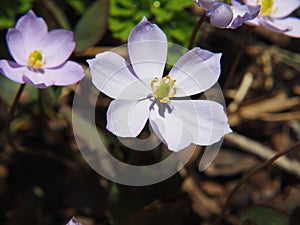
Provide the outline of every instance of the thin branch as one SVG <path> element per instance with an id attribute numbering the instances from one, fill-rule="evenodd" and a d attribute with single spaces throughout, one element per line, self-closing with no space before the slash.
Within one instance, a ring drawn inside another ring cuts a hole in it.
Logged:
<path id="1" fill-rule="evenodd" d="M 190 39 L 188 49 L 191 49 L 193 46 L 194 45 L 196 36 L 198 31 L 204 22 L 206 18 L 205 12 L 200 18 L 193 31 Z"/>

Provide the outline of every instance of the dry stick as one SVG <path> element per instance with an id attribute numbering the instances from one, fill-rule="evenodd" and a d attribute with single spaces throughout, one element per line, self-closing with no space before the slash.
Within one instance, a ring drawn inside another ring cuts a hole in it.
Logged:
<path id="1" fill-rule="evenodd" d="M 12 140 L 11 141 L 10 130 L 10 125 L 12 120 L 13 120 L 15 112 L 17 107 L 17 103 L 18 103 L 22 93 L 24 89 L 26 84 L 21 84 L 19 88 L 12 104 L 12 105 L 9 110 L 8 115 L 6 126 L 6 136 L 7 142 L 13 149 L 17 149 Z"/>
<path id="2" fill-rule="evenodd" d="M 262 169 L 268 166 L 278 159 L 279 158 L 285 155 L 294 150 L 298 147 L 300 147 L 300 141 L 298 141 L 292 146 L 284 150 L 277 153 L 272 157 L 261 164 L 252 169 L 247 175 L 243 177 L 231 191 L 228 196 L 224 205 L 221 213 L 217 218 L 214 224 L 217 225 L 219 225 L 220 224 L 223 217 L 231 199 L 233 196 L 242 185 L 252 176 L 257 172 Z"/>
<path id="3" fill-rule="evenodd" d="M 205 12 L 200 18 L 192 33 L 189 44 L 188 49 L 191 49 L 193 47 L 197 33 L 200 28 L 204 22 L 206 18 Z"/>

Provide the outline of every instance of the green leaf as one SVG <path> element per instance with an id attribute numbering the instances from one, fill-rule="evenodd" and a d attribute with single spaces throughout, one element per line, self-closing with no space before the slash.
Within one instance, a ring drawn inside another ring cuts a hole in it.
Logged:
<path id="1" fill-rule="evenodd" d="M 250 221 L 255 223 L 258 225 L 288 225 L 288 219 L 289 221 L 288 215 L 284 212 L 280 210 L 267 206 L 258 206 L 248 210 L 243 216 L 243 221 Z"/>
<path id="2" fill-rule="evenodd" d="M 177 0 L 175 1 L 167 1 L 166 4 L 165 8 L 168 10 L 173 11 L 180 11 L 184 9 L 185 8 L 189 7 L 193 5 L 193 1 L 191 0 Z"/>
<path id="3" fill-rule="evenodd" d="M 97 43 L 104 35 L 107 27 L 108 9 L 108 0 L 98 0 L 91 5 L 83 15 L 77 24 L 75 28 L 75 40 L 77 44 L 76 49 L 76 51 L 81 51 Z"/>

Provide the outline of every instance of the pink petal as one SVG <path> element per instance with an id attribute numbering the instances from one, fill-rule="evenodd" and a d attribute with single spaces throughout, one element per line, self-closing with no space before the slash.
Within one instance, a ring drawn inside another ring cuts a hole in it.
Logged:
<path id="1" fill-rule="evenodd" d="M 22 34 L 25 48 L 26 56 L 27 56 L 36 49 L 37 46 L 45 35 L 46 35 L 48 30 L 47 26 L 45 22 L 42 18 L 37 17 L 34 12 L 31 9 L 27 14 L 20 18 L 17 23 L 15 28 L 19 30 Z"/>
<path id="2" fill-rule="evenodd" d="M 73 32 L 61 29 L 51 30 L 47 35 L 45 35 L 41 42 L 37 47 L 37 49 L 42 51 L 42 55 L 46 58 L 46 62 L 45 67 L 48 68 L 59 66 L 67 60 L 73 51 L 75 47 L 75 43 L 73 37 Z"/>
<path id="3" fill-rule="evenodd" d="M 113 52 L 105 52 L 97 55 L 96 54 L 96 58 L 87 61 L 89 65 L 92 77 L 92 81 L 98 90 L 111 97 L 117 99 L 123 99 L 136 100 L 147 97 L 152 91 L 149 86 L 150 82 L 146 85 L 133 74 L 129 69 L 130 68 L 126 60 L 119 55 Z"/>
<path id="4" fill-rule="evenodd" d="M 23 78 L 23 82 L 28 82 L 32 84 L 34 86 L 38 88 L 45 88 L 53 85 L 54 83 L 54 81 L 49 79 L 45 76 L 45 71 L 41 71 L 37 72 L 31 71 L 27 69 L 24 74 Z"/>
<path id="5" fill-rule="evenodd" d="M 24 83 L 23 78 L 24 71 L 25 71 L 28 69 L 24 66 L 22 66 L 12 61 L 6 60 L 0 60 L 0 70 L 3 75 L 12 80 L 18 83 Z"/>
<path id="6" fill-rule="evenodd" d="M 12 28 L 11 30 L 10 28 L 6 36 L 7 44 L 11 55 L 18 64 L 23 65 L 27 65 L 28 56 L 26 52 L 23 40 L 23 38 L 22 34 L 19 30 Z"/>
<path id="7" fill-rule="evenodd" d="M 76 83 L 81 80 L 84 76 L 84 71 L 82 67 L 77 63 L 72 61 L 68 61 L 62 65 L 58 67 L 47 69 L 45 69 L 45 75 L 44 73 L 45 78 L 49 79 L 49 80 L 53 81 L 53 85 L 62 86 L 70 85 Z"/>
<path id="8" fill-rule="evenodd" d="M 145 78 L 162 77 L 163 72 L 165 65 L 167 55 L 167 51 L 168 45 L 166 36 L 160 28 L 156 25 L 151 23 L 144 17 L 133 29 L 129 35 L 128 40 L 128 47 L 129 57 L 133 68 L 138 77 L 141 79 Z"/>
<path id="9" fill-rule="evenodd" d="M 285 17 L 289 15 L 293 12 L 300 7 L 300 1 L 298 0 L 272 0 L 274 1 L 273 10 L 275 10 L 274 14 L 271 15 L 273 19 L 274 18 L 281 18 Z"/>
<path id="10" fill-rule="evenodd" d="M 180 97 L 193 95 L 204 91 L 208 89 L 217 82 L 220 74 L 220 61 L 221 55 L 220 53 L 216 54 L 208 51 L 207 50 L 203 50 L 197 47 L 189 51 L 182 56 L 176 63 L 173 67 L 170 72 L 170 76 L 176 80 L 175 85 L 177 88 L 177 92 L 176 97 Z"/>
<path id="11" fill-rule="evenodd" d="M 109 108 L 107 112 L 107 129 L 111 132 L 117 136 L 122 137 L 135 137 L 141 132 L 145 125 L 148 119 L 149 115 L 149 107 L 151 103 L 149 99 L 140 101 L 122 100 L 115 100 L 110 103 Z"/>

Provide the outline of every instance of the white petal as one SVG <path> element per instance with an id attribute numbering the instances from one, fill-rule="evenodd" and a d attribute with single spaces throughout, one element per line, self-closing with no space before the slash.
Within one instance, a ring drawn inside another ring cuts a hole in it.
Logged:
<path id="1" fill-rule="evenodd" d="M 300 38 L 300 19 L 295 17 L 286 17 L 288 18 L 280 19 L 274 19 L 274 24 L 275 24 L 280 27 L 284 27 L 288 29 L 288 31 L 283 33 L 284 34 L 291 37 Z"/>
<path id="2" fill-rule="evenodd" d="M 111 132 L 117 136 L 122 137 L 136 137 L 140 133 L 148 119 L 149 115 L 149 107 L 151 103 L 150 100 L 133 101 L 127 100 L 120 100 L 118 99 L 111 102 L 108 109 L 107 114 L 107 129 Z"/>
<path id="3" fill-rule="evenodd" d="M 161 141 L 166 144 L 169 150 L 177 152 L 185 148 L 191 144 L 193 139 L 193 135 L 192 135 L 189 130 L 186 130 L 183 124 L 185 118 L 181 116 L 181 112 L 177 110 L 179 109 L 173 107 L 169 104 L 161 103 L 157 102 L 159 103 L 152 105 L 149 120 L 152 128 Z"/>
<path id="4" fill-rule="evenodd" d="M 24 82 L 28 82 L 32 84 L 34 86 L 38 88 L 46 88 L 53 85 L 54 83 L 54 81 L 49 79 L 45 76 L 44 75 L 45 71 L 38 71 L 34 72 L 27 69 L 24 74 L 23 76 L 23 80 Z"/>
<path id="5" fill-rule="evenodd" d="M 213 101 L 203 100 L 173 100 L 172 103 L 176 109 L 180 112 L 183 128 L 193 134 L 193 138 L 192 143 L 200 145 L 210 145 L 220 140 L 223 136 L 231 131 L 227 121 L 227 117 L 221 104 Z"/>
<path id="6" fill-rule="evenodd" d="M 136 100 L 144 98 L 148 95 L 152 93 L 149 85 L 146 85 L 140 80 L 129 70 L 129 66 L 125 59 L 119 55 L 113 52 L 107 52 L 96 55 L 96 58 L 87 61 L 90 67 L 92 77 L 92 81 L 97 88 L 102 92 L 111 97 L 117 99 L 127 99 Z"/>
<path id="7" fill-rule="evenodd" d="M 180 97 L 193 95 L 204 91 L 208 89 L 217 82 L 220 74 L 220 61 L 221 55 L 220 53 L 216 54 L 199 48 L 194 48 L 183 55 L 176 63 L 173 67 L 170 72 L 170 76 L 176 80 L 175 87 L 177 87 L 177 92 L 176 97 Z"/>
<path id="8" fill-rule="evenodd" d="M 282 18 L 288 16 L 294 11 L 300 7 L 300 1 L 298 0 L 274 0 L 273 10 L 275 10 L 275 11 L 272 15 L 273 18 Z"/>
<path id="9" fill-rule="evenodd" d="M 130 34 L 128 38 L 128 51 L 130 60 L 135 72 L 139 78 L 144 79 L 142 78 L 157 77 L 162 77 L 163 72 L 167 56 L 167 51 L 168 45 L 166 36 L 160 28 L 156 25 L 151 23 L 144 17 L 133 29 Z"/>

